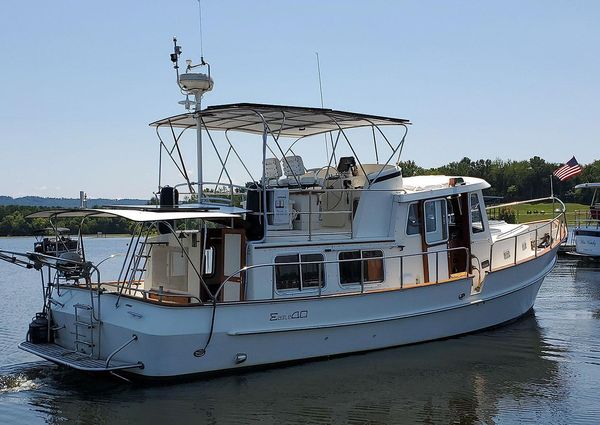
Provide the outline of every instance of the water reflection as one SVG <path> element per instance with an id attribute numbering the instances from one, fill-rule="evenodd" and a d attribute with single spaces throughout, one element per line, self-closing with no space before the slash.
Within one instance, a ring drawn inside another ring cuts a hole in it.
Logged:
<path id="1" fill-rule="evenodd" d="M 10 392 L 0 396 L 21 402 L 18 415 L 12 410 L 12 423 L 21 420 L 26 424 L 33 416 L 51 423 L 61 423 L 66 420 L 87 423 L 171 423 L 175 422 L 216 423 L 406 423 L 492 423 L 498 415 L 514 414 L 511 419 L 516 421 L 517 410 L 533 406 L 539 414 L 540 406 L 547 405 L 549 415 L 566 392 L 558 361 L 565 351 L 545 341 L 536 318 L 530 315 L 506 327 L 453 339 L 286 367 L 184 383 L 156 386 L 126 385 L 112 379 L 101 379 L 48 365 L 40 366 L 17 372 L 26 375 L 32 374 L 38 386 L 35 391 Z"/>

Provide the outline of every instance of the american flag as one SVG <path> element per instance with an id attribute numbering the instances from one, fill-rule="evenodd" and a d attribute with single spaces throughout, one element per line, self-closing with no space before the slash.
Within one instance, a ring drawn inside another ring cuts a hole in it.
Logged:
<path id="1" fill-rule="evenodd" d="M 577 161 L 574 155 L 569 161 L 554 171 L 553 175 L 560 179 L 558 180 L 564 181 L 576 176 L 580 174 L 583 170 L 581 165 Z"/>

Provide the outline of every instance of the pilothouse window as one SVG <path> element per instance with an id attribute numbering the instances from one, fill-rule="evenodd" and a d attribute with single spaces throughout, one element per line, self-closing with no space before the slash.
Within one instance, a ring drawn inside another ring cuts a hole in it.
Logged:
<path id="1" fill-rule="evenodd" d="M 479 233 L 484 231 L 482 219 L 481 206 L 478 197 L 476 193 L 471 193 L 470 196 L 471 213 L 472 233 Z"/>
<path id="2" fill-rule="evenodd" d="M 407 222 L 407 226 L 406 231 L 407 235 L 412 235 L 419 234 L 421 225 L 420 221 L 420 217 L 418 213 L 418 203 L 412 203 L 409 207 Z"/>
<path id="3" fill-rule="evenodd" d="M 339 262 L 340 284 L 374 283 L 381 282 L 384 280 L 383 258 L 383 254 L 382 250 L 356 251 L 341 252 L 339 255 L 340 263 Z M 357 261 L 347 261 L 355 259 Z"/>
<path id="4" fill-rule="evenodd" d="M 324 286 L 324 271 L 322 263 L 324 259 L 322 254 L 294 254 L 290 255 L 283 255 L 275 257 L 275 262 L 282 265 L 275 266 L 276 289 L 284 291 L 293 290 L 299 290 L 322 287 Z M 291 264 L 282 264 L 283 263 L 293 263 Z"/>

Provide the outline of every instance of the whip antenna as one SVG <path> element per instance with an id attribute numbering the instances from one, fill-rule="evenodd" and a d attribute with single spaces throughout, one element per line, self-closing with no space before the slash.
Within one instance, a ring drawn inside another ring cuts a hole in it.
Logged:
<path id="1" fill-rule="evenodd" d="M 324 106 L 322 83 L 320 65 L 319 55 L 318 52 L 315 52 L 316 56 L 317 66 L 318 76 L 320 95 L 321 107 L 323 110 Z M 325 137 L 326 157 L 329 158 L 327 139 L 326 133 L 324 136 Z"/>
<path id="2" fill-rule="evenodd" d="M 200 39 L 201 61 L 204 62 L 203 43 L 202 21 L 202 13 L 201 0 L 198 0 L 199 23 L 199 27 Z"/>

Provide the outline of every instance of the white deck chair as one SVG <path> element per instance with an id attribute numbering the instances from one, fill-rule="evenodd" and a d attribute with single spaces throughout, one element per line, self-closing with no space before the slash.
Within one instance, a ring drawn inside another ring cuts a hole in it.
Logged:
<path id="1" fill-rule="evenodd" d="M 308 173 L 303 163 L 302 157 L 298 156 L 288 156 L 281 160 L 286 177 L 286 178 L 279 179 L 279 186 L 313 186 L 316 184 L 317 180 L 315 173 L 313 172 Z"/>
<path id="2" fill-rule="evenodd" d="M 265 158 L 265 177 L 267 181 L 267 186 L 277 186 L 279 180 L 282 176 L 282 171 L 280 163 L 276 158 Z"/>

